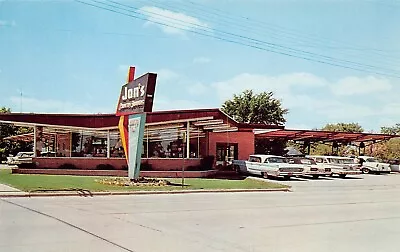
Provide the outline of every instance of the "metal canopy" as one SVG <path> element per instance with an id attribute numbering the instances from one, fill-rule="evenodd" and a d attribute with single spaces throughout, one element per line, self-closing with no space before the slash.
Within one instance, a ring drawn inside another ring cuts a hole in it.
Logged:
<path id="1" fill-rule="evenodd" d="M 255 137 L 259 139 L 272 139 L 270 140 L 278 139 L 298 141 L 306 141 L 306 140 L 314 142 L 360 142 L 377 141 L 388 140 L 392 138 L 400 137 L 400 136 L 396 135 L 379 134 L 367 133 L 360 133 L 338 132 L 325 131 L 309 130 L 300 130 L 282 129 L 284 130 L 279 130 L 264 132 L 255 132 Z"/>

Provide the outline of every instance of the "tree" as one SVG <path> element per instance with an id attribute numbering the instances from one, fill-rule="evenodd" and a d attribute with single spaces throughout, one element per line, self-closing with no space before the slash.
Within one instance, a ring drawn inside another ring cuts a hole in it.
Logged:
<path id="1" fill-rule="evenodd" d="M 284 117 L 288 112 L 288 109 L 283 108 L 280 100 L 273 97 L 273 92 L 263 92 L 258 94 L 254 94 L 252 90 L 245 90 L 244 92 L 238 95 L 235 94 L 232 99 L 225 102 L 222 106 L 222 110 L 237 121 L 245 123 L 257 123 L 279 125 L 283 125 L 286 121 Z"/>
<path id="2" fill-rule="evenodd" d="M 365 130 L 357 123 L 338 123 L 334 124 L 328 124 L 324 126 L 321 130 L 327 131 L 340 132 L 359 133 L 363 132 Z"/>
<path id="3" fill-rule="evenodd" d="M 396 135 L 400 135 L 400 123 L 398 123 L 394 126 L 390 127 L 381 127 L 381 133 L 384 134 Z"/>
<path id="4" fill-rule="evenodd" d="M 367 153 L 372 156 L 374 156 L 385 160 L 389 159 L 400 159 L 400 138 L 394 138 L 387 141 L 381 142 L 374 145 L 367 149 Z M 381 133 L 384 134 L 396 135 L 400 135 L 400 123 L 398 123 L 394 126 L 390 127 L 381 127 Z"/>
<path id="5" fill-rule="evenodd" d="M 360 124 L 356 123 L 338 123 L 334 124 L 327 124 L 319 130 L 337 132 L 360 133 L 364 131 L 364 130 Z M 324 155 L 333 154 L 332 151 L 332 147 L 322 143 L 313 143 L 311 146 L 311 153 L 314 155 Z M 356 150 L 354 148 L 350 148 L 339 144 L 337 145 L 338 149 L 338 155 L 354 155 L 358 154 Z"/>
<path id="6" fill-rule="evenodd" d="M 14 155 L 20 151 L 32 151 L 32 144 L 30 143 L 24 142 L 22 141 L 14 142 L 2 140 L 5 138 L 10 136 L 28 133 L 32 132 L 31 128 L 24 127 L 20 127 L 9 124 L 0 123 L 0 161 L 4 160 L 7 156 L 11 154 Z M 0 113 L 10 113 L 12 109 L 4 107 L 0 107 Z"/>
<path id="7" fill-rule="evenodd" d="M 254 123 L 279 125 L 283 125 L 286 121 L 284 117 L 288 112 L 288 109 L 282 108 L 281 101 L 273 97 L 273 92 L 263 92 L 255 95 L 252 90 L 245 90 L 244 92 L 238 95 L 235 94 L 232 99 L 225 102 L 222 106 L 222 110 L 237 121 L 244 123 Z M 286 141 L 277 140 L 273 141 L 270 141 L 266 139 L 255 139 L 255 152 L 262 154 L 262 153 L 269 154 L 282 155 L 286 146 Z"/>

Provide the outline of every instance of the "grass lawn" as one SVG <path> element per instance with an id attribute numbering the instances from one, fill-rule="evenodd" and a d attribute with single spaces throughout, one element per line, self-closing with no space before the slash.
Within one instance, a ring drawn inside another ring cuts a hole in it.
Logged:
<path id="1" fill-rule="evenodd" d="M 158 186 L 127 186 L 107 185 L 96 182 L 96 179 L 101 179 L 105 177 L 80 176 L 46 175 L 11 174 L 11 170 L 0 170 L 0 183 L 14 187 L 24 191 L 40 190 L 47 189 L 53 190 L 68 189 L 79 189 L 88 190 L 93 192 L 98 191 L 120 191 L 143 190 L 182 190 L 181 184 L 181 179 L 165 179 L 171 182 L 180 185 Z M 185 185 L 184 189 L 257 189 L 280 188 L 287 188 L 287 186 L 281 184 L 269 182 L 260 181 L 246 178 L 242 180 L 214 179 L 186 178 L 185 181 Z"/>

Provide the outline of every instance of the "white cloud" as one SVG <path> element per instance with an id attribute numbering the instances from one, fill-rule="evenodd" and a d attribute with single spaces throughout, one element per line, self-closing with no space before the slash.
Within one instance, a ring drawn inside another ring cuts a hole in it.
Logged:
<path id="1" fill-rule="evenodd" d="M 342 95 L 346 96 L 353 95 L 362 95 L 389 91 L 392 89 L 392 85 L 390 84 L 389 80 L 381 78 L 377 78 L 372 76 L 362 78 L 356 77 L 348 77 L 341 79 L 335 83 L 332 84 L 331 87 L 332 92 L 336 95 Z"/>
<path id="2" fill-rule="evenodd" d="M 99 104 L 91 106 L 84 104 L 78 104 L 74 102 L 57 100 L 47 99 L 40 99 L 29 97 L 22 97 L 13 96 L 9 98 L 11 102 L 14 106 L 14 111 L 20 111 L 20 107 L 22 103 L 22 112 L 37 113 L 111 113 L 115 112 L 110 109 L 111 108 L 106 108 L 98 106 Z"/>
<path id="3" fill-rule="evenodd" d="M 160 69 L 154 73 L 157 73 L 157 81 L 164 81 L 164 82 L 178 79 L 180 76 L 179 74 L 174 71 L 173 70 L 164 68 L 165 69 Z"/>
<path id="4" fill-rule="evenodd" d="M 400 102 L 394 102 L 386 104 L 380 112 L 382 114 L 390 115 L 395 116 L 399 116 L 400 118 Z"/>
<path id="5" fill-rule="evenodd" d="M 278 96 L 289 93 L 292 87 L 316 87 L 314 88 L 325 86 L 327 83 L 325 79 L 316 76 L 312 74 L 306 73 L 295 73 L 282 75 L 278 76 L 260 75 L 254 74 L 244 73 L 239 75 L 238 75 L 229 80 L 218 82 L 211 84 L 212 87 L 215 88 L 220 99 L 223 101 L 230 98 L 235 94 L 240 93 L 247 89 L 251 89 L 256 92 L 269 91 L 274 91 Z"/>
<path id="6" fill-rule="evenodd" d="M 16 26 L 16 21 L 14 20 L 10 21 L 6 20 L 0 20 L 0 27 L 3 26 Z"/>
<path id="7" fill-rule="evenodd" d="M 183 35 L 186 31 L 195 30 L 200 28 L 203 29 L 207 29 L 209 26 L 205 23 L 194 17 L 186 15 L 187 14 L 172 11 L 151 6 L 145 6 L 140 8 L 140 12 L 147 17 L 148 21 L 147 20 L 146 25 L 157 25 L 164 33 L 170 34 Z"/>
<path id="8" fill-rule="evenodd" d="M 126 64 L 122 64 L 120 65 L 119 65 L 117 70 L 120 72 L 125 72 L 127 74 L 129 70 L 130 65 Z"/>
<path id="9" fill-rule="evenodd" d="M 196 64 L 205 64 L 211 62 L 211 59 L 210 59 L 206 57 L 197 57 L 193 59 L 193 63 Z"/>
<path id="10" fill-rule="evenodd" d="M 198 83 L 192 84 L 187 86 L 187 90 L 190 95 L 202 95 L 207 92 L 208 89 L 207 86 L 199 82 Z"/>
<path id="11" fill-rule="evenodd" d="M 187 109 L 195 109 L 208 108 L 210 107 L 206 105 L 192 100 L 180 99 L 171 99 L 167 97 L 159 97 L 154 100 L 154 111 L 178 110 Z"/>
<path id="12" fill-rule="evenodd" d="M 304 116 L 304 121 L 297 121 L 295 127 L 299 126 L 299 122 L 305 124 L 309 121 L 308 116 L 312 121 L 351 122 L 365 122 L 366 124 L 375 125 L 382 119 L 398 118 L 400 115 L 400 102 L 397 102 L 397 98 L 391 96 L 390 93 L 383 93 L 390 90 L 394 93 L 395 86 L 388 79 L 372 77 L 348 77 L 340 79 L 336 81 L 329 81 L 323 78 L 307 73 L 296 73 L 274 76 L 244 73 L 233 77 L 233 78 L 211 84 L 221 102 L 226 100 L 232 98 L 233 94 L 237 94 L 247 89 L 251 89 L 256 93 L 264 91 L 273 91 L 278 99 L 281 99 L 284 107 L 296 112 L 290 113 L 290 117 L 298 117 L 297 112 Z M 354 96 L 343 96 L 344 94 L 348 95 L 352 94 Z M 387 98 L 381 100 L 381 95 Z M 334 91 L 338 96 L 333 95 Z"/>

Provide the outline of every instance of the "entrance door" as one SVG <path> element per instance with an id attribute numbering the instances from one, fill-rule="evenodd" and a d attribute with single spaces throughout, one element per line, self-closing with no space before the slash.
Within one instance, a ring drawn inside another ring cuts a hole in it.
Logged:
<path id="1" fill-rule="evenodd" d="M 237 159 L 238 159 L 238 144 L 236 143 L 216 143 L 216 161 L 217 161 L 216 165 L 229 165 L 232 160 Z"/>

